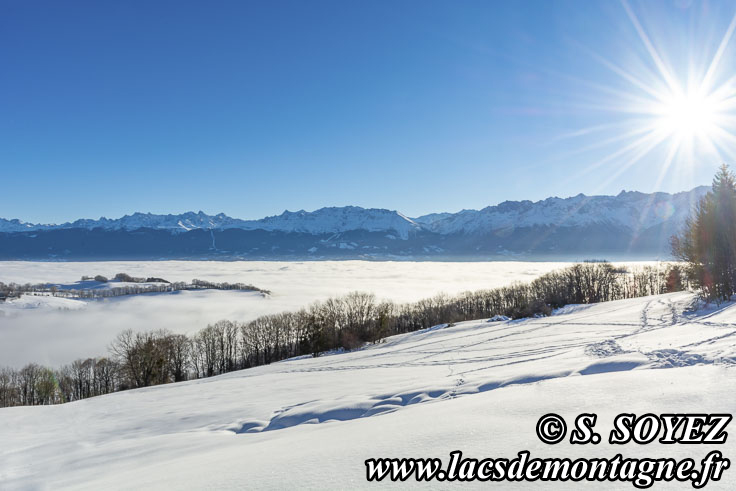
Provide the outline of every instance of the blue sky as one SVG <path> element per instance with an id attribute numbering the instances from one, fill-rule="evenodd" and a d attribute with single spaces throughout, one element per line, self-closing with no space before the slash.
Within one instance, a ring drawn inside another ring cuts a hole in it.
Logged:
<path id="1" fill-rule="evenodd" d="M 664 86 L 657 58 L 677 80 L 699 79 L 707 70 L 736 11 L 732 2 L 664 1 L 634 2 L 594 1 L 420 1 L 106 2 L 7 0 L 0 4 L 0 217 L 55 223 L 82 217 L 116 217 L 136 211 L 171 213 L 195 210 L 253 219 L 290 210 L 349 205 L 397 209 L 409 215 L 483 207 L 503 201 L 589 194 L 617 194 L 620 190 L 679 191 L 709 183 L 716 167 L 732 155 L 728 118 L 721 117 L 715 131 L 709 125 L 705 140 L 667 160 L 674 136 L 669 135 L 647 150 L 647 140 L 634 142 L 651 121 L 638 110 Z M 731 41 L 711 79 L 724 84 L 733 74 Z"/>

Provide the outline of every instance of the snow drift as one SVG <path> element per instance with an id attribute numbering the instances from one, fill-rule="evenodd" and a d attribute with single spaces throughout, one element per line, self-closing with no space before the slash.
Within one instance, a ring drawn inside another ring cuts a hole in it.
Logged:
<path id="1" fill-rule="evenodd" d="M 736 361 L 736 305 L 691 311 L 695 298 L 687 292 L 570 308 L 546 318 L 488 323 L 485 319 L 388 338 L 385 343 L 348 353 L 297 359 L 202 380 L 129 391 L 58 406 L 0 409 L 0 488 L 158 488 L 201 489 L 366 488 L 364 459 L 375 457 L 445 457 L 454 449 L 475 457 L 510 457 L 525 449 L 538 456 L 611 455 L 703 458 L 709 449 L 691 445 L 608 446 L 543 445 L 536 437 L 533 426 L 542 415 L 553 411 L 569 419 L 585 411 L 599 414 L 598 430 L 606 435 L 616 413 L 732 412 L 736 400 L 734 365 Z M 723 481 L 709 485 L 709 489 L 732 489 L 736 480 L 729 469 Z M 736 448 L 733 439 L 718 447 L 728 458 Z M 408 486 L 433 487 L 410 482 Z"/>

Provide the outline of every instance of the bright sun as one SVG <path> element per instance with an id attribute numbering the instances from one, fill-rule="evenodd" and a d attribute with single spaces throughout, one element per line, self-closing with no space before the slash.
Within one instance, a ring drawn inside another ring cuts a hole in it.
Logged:
<path id="1" fill-rule="evenodd" d="M 632 166 L 648 158 L 659 170 L 654 188 L 673 170 L 690 179 L 694 168 L 702 161 L 724 161 L 736 159 L 736 76 L 733 61 L 733 50 L 729 47 L 736 31 L 736 15 L 734 15 L 716 47 L 710 43 L 696 47 L 702 58 L 667 53 L 657 48 L 626 0 L 622 0 L 622 4 L 644 49 L 645 56 L 629 66 L 618 64 L 595 53 L 592 55 L 620 78 L 612 84 L 598 85 L 603 103 L 595 102 L 590 107 L 624 115 L 612 123 L 594 126 L 575 132 L 572 136 L 607 132 L 613 130 L 610 136 L 601 138 L 584 149 L 612 148 L 609 153 L 596 155 L 596 160 L 587 166 L 583 172 L 588 174 L 604 165 L 615 163 L 615 167 L 600 186 L 610 183 Z M 711 38 L 716 42 L 718 35 Z"/>
<path id="2" fill-rule="evenodd" d="M 683 140 L 704 139 L 713 139 L 719 123 L 718 105 L 708 95 L 704 95 L 700 90 L 673 94 L 657 102 L 653 111 L 656 118 L 655 129 L 670 138 L 683 143 Z"/>

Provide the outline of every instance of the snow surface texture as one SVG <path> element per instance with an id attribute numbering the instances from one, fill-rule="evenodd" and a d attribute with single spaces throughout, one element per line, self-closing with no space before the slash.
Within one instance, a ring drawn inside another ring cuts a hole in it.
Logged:
<path id="1" fill-rule="evenodd" d="M 620 413 L 732 412 L 736 403 L 736 305 L 689 312 L 695 297 L 687 292 L 567 308 L 548 318 L 489 323 L 484 319 L 392 337 L 384 343 L 349 353 L 291 360 L 207 379 L 124 392 L 59 406 L 0 409 L 0 488 L 159 489 L 334 489 L 410 487 L 448 489 L 448 483 L 366 483 L 364 459 L 379 457 L 447 457 L 450 451 L 461 450 L 466 457 L 514 457 L 518 451 L 528 450 L 536 457 L 590 456 L 663 457 L 701 459 L 714 448 L 733 459 L 736 448 L 732 434 L 726 445 L 627 445 L 614 447 L 606 444 L 614 416 Z M 599 418 L 596 429 L 605 439 L 600 445 L 545 445 L 537 439 L 534 428 L 539 417 L 552 411 L 572 422 L 579 413 L 595 412 Z M 535 485 L 502 483 L 502 489 L 581 489 L 576 484 Z M 710 483 L 707 489 L 735 489 L 736 469 L 727 469 L 721 482 Z M 596 484 L 596 489 L 635 489 L 629 484 Z M 657 489 L 691 489 L 688 485 L 658 484 Z M 458 487 L 487 488 L 487 484 L 477 483 Z"/>
<path id="2" fill-rule="evenodd" d="M 690 191 L 673 194 L 659 193 L 622 192 L 616 196 L 587 196 L 582 194 L 566 199 L 554 197 L 541 201 L 509 201 L 479 210 L 466 210 L 456 213 L 435 213 L 412 219 L 398 212 L 384 209 L 366 209 L 354 206 L 322 208 L 312 212 L 302 210 L 256 220 L 244 220 L 233 218 L 221 213 L 217 215 L 189 212 L 178 215 L 158 215 L 147 213 L 136 213 L 117 219 L 82 219 L 59 225 L 25 223 L 17 219 L 9 220 L 0 218 L 0 232 L 20 232 L 66 228 L 129 230 L 149 228 L 183 232 L 198 228 L 222 230 L 231 228 L 316 234 L 339 233 L 356 230 L 395 232 L 401 239 L 407 239 L 410 233 L 424 229 L 442 234 L 465 233 L 481 233 L 508 227 L 527 227 L 539 225 L 574 226 L 597 224 L 620 226 L 633 230 L 646 229 L 669 221 L 679 224 L 688 216 L 697 200 L 707 192 L 708 187 L 699 187 Z"/>
<path id="3" fill-rule="evenodd" d="M 140 295 L 85 301 L 85 309 L 71 311 L 70 305 L 44 304 L 44 297 L 23 298 L 22 304 L 52 308 L 19 309 L 14 302 L 0 303 L 0 365 L 21 366 L 31 361 L 56 366 L 81 358 L 106 354 L 109 343 L 123 329 L 146 330 L 165 328 L 182 333 L 192 333 L 222 319 L 246 321 L 262 315 L 302 308 L 315 301 L 357 290 L 375 293 L 377 297 L 400 302 L 415 301 L 442 292 L 453 294 L 468 290 L 499 287 L 516 281 L 527 282 L 549 271 L 566 267 L 566 263 L 510 262 L 483 262 L 475 263 L 339 261 L 311 262 L 269 262 L 154 261 L 150 262 L 0 262 L 0 281 L 7 283 L 73 283 L 83 276 L 100 274 L 111 277 L 122 271 L 136 277 L 160 277 L 170 281 L 190 281 L 194 278 L 218 282 L 247 283 L 273 291 L 267 298 L 258 293 L 212 290 Z"/>

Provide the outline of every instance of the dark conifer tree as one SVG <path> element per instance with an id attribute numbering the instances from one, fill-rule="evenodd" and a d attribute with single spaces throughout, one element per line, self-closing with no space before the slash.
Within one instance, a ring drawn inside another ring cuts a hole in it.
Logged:
<path id="1" fill-rule="evenodd" d="M 688 275 L 696 286 L 700 288 L 706 298 L 721 301 L 727 300 L 736 293 L 736 180 L 725 163 L 719 170 L 713 181 L 712 188 L 698 203 L 692 216 L 688 219 L 682 233 L 672 238 L 672 249 L 673 255 L 687 264 Z"/>

